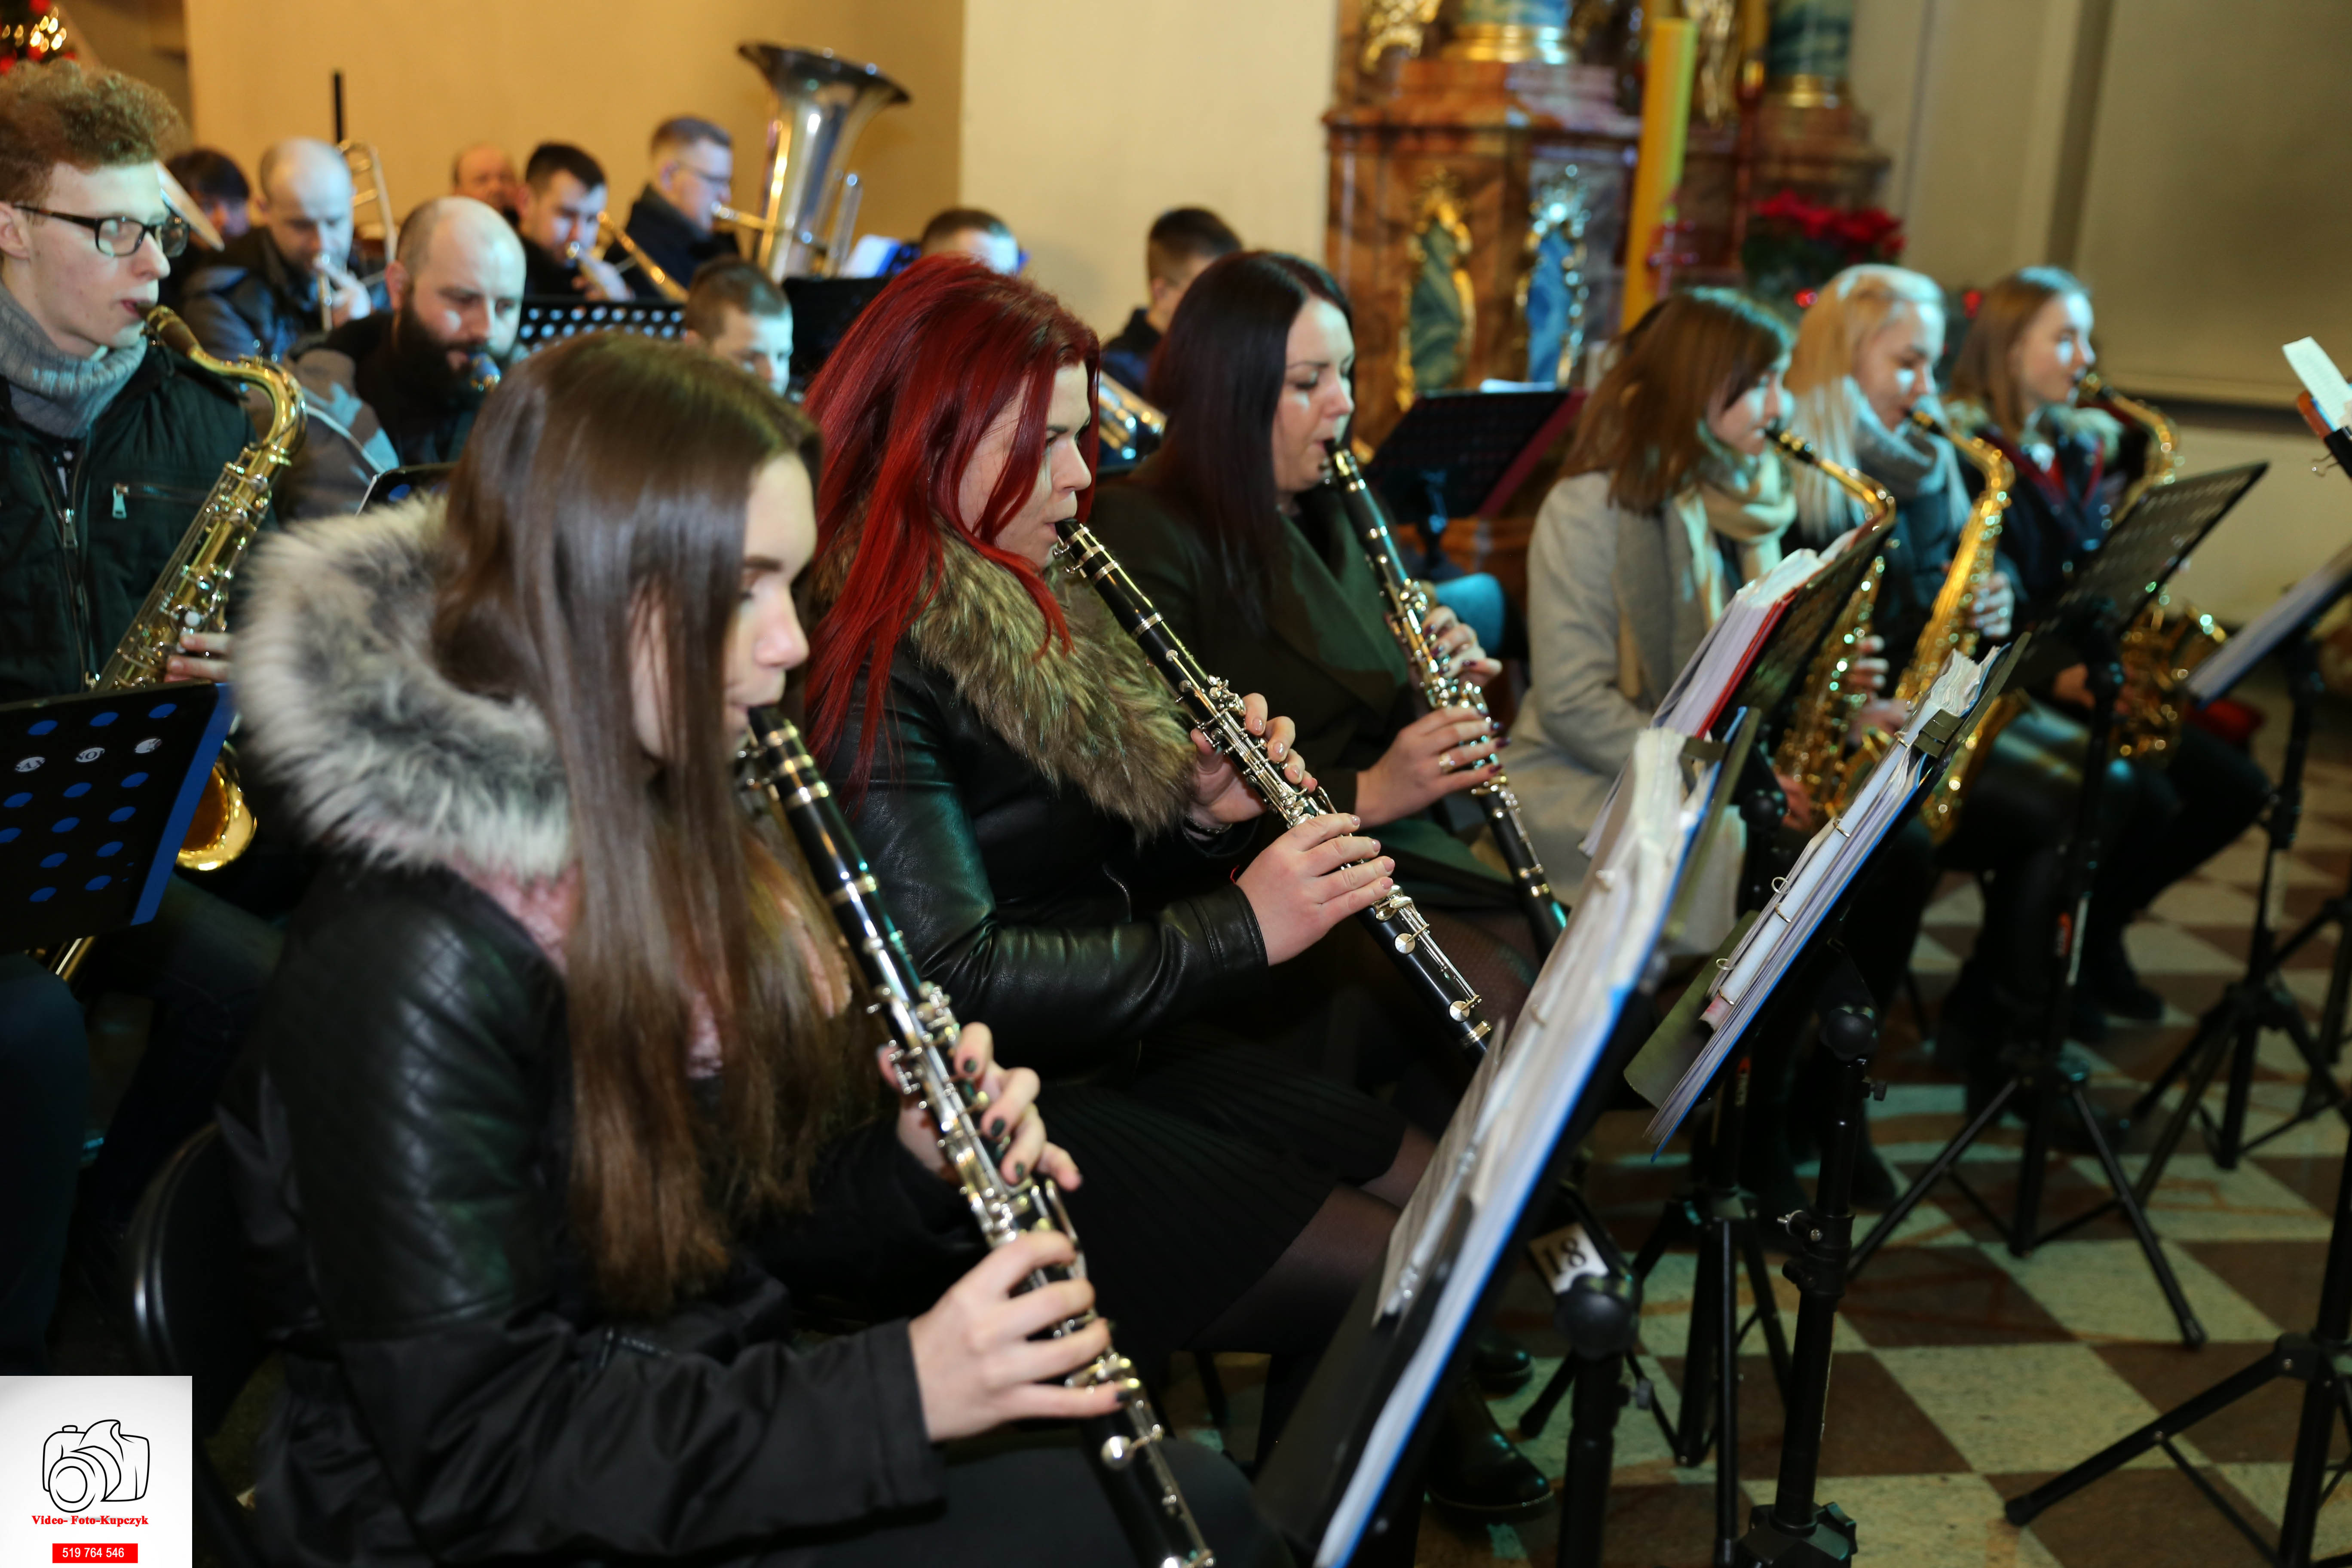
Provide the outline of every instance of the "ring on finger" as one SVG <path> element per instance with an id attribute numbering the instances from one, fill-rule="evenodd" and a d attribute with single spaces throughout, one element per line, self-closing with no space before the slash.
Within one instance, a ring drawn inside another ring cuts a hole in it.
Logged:
<path id="1" fill-rule="evenodd" d="M 1441 753 L 1439 760 L 1440 772 L 1453 772 L 1460 765 L 1454 756 L 1449 752 Z"/>

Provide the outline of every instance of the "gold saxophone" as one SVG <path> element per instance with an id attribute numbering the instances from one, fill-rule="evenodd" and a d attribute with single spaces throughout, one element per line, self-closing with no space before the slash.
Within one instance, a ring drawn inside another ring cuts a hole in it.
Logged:
<path id="1" fill-rule="evenodd" d="M 2179 694 L 2190 673 L 2226 639 L 2212 616 L 2186 603 L 2176 604 L 2162 588 L 2117 642 L 2124 677 L 2116 719 L 2116 755 L 2161 764 L 2169 761 L 2184 720 Z M 2171 421 L 2151 405 L 2118 394 L 2093 371 L 2079 383 L 2078 402 L 2097 405 L 2145 429 L 2150 445 L 2141 472 L 2123 491 L 2115 509 L 2117 521 L 2126 517 L 2148 491 L 2177 480 L 2184 465 Z"/>
<path id="2" fill-rule="evenodd" d="M 224 630 L 230 585 L 242 557 L 268 515 L 274 480 L 298 452 L 306 419 L 300 386 L 289 371 L 259 358 L 224 363 L 205 353 L 184 323 L 167 307 L 150 310 L 143 323 L 150 337 L 216 375 L 258 387 L 268 399 L 271 415 L 266 433 L 224 468 L 91 689 L 111 691 L 162 684 L 183 633 Z M 238 782 L 234 754 L 225 747 L 212 771 L 176 860 L 184 869 L 211 870 L 234 859 L 248 847 L 257 825 Z M 49 961 L 53 973 L 68 979 L 86 954 L 92 938 L 83 937 L 57 950 Z"/>
<path id="3" fill-rule="evenodd" d="M 1976 602 L 1992 571 L 2015 470 L 1996 446 L 1977 437 L 1957 434 L 1921 409 L 1911 411 L 1910 422 L 1951 442 L 1958 455 L 1979 471 L 1983 483 L 1961 531 L 1943 584 L 1895 690 L 1896 700 L 1916 706 L 1951 654 L 1973 657 L 1981 637 L 1972 620 Z M 1961 742 L 1964 753 L 1921 810 L 1935 843 L 1942 844 L 1956 831 L 1968 788 L 1990 754 L 1997 737 L 2026 705 L 2022 693 L 2003 692 Z"/>
<path id="4" fill-rule="evenodd" d="M 1883 738 L 1847 763 L 1845 741 L 1853 717 L 1871 694 L 1846 679 L 1862 643 L 1869 636 L 1884 561 L 1876 557 L 1847 602 L 1810 668 L 1796 699 L 1791 720 L 1772 759 L 1776 772 L 1799 778 L 1811 799 L 1832 809 L 1857 786 L 1885 744 Z M 1779 428 L 1769 437 L 1789 457 L 1815 468 L 1864 508 L 1864 529 L 1874 527 L 1894 511 L 1894 498 L 1862 474 L 1822 458 L 1808 441 Z"/>

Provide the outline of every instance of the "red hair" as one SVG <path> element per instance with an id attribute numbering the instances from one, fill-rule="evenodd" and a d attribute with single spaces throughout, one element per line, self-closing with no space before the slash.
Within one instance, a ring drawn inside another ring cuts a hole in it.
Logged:
<path id="1" fill-rule="evenodd" d="M 1043 289 L 961 256 L 944 254 L 917 261 L 891 282 L 855 321 L 809 389 L 805 405 L 823 429 L 826 454 L 818 504 L 817 576 L 841 587 L 813 629 L 808 707 L 811 742 L 829 760 L 847 736 L 851 689 L 861 668 L 869 672 L 849 782 L 854 795 L 868 779 L 894 653 L 908 625 L 934 592 L 943 550 L 967 544 L 1015 574 L 1046 618 L 1046 645 L 1067 640 L 1066 623 L 1047 584 L 1031 563 L 994 544 L 1029 497 L 1044 459 L 1053 380 L 1065 365 L 1084 365 L 1088 381 L 1089 417 L 1078 438 L 1089 472 L 1097 456 L 1092 416 L 1100 352 L 1095 333 Z M 1018 397 L 1021 408 L 1009 460 L 979 520 L 960 516 L 960 482 L 991 425 Z M 1081 520 L 1090 511 L 1090 488 L 1076 498 Z"/>

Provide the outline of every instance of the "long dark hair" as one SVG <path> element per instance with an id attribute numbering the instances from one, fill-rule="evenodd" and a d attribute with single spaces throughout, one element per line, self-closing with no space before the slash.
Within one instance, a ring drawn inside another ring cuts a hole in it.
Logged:
<path id="1" fill-rule="evenodd" d="M 1226 589 L 1254 628 L 1264 626 L 1264 584 L 1287 571 L 1271 455 L 1271 428 L 1281 396 L 1290 329 L 1311 300 L 1327 300 L 1353 324 L 1346 293 L 1325 268 L 1297 255 L 1251 250 L 1223 257 L 1200 273 L 1186 290 L 1154 360 L 1146 396 L 1168 416 L 1167 439 L 1140 479 L 1192 514 L 1204 533 Z"/>
<path id="2" fill-rule="evenodd" d="M 562 757 L 580 874 L 578 913 L 566 939 L 565 980 L 573 1116 L 569 1205 L 604 1298 L 623 1310 L 656 1312 L 723 1270 L 732 1223 L 806 1203 L 811 1165 L 827 1133 L 872 1104 L 871 1070 L 845 1016 L 846 977 L 804 866 L 793 851 L 756 837 L 736 803 L 721 700 L 724 649 L 740 597 L 748 498 L 760 470 L 783 458 L 818 472 L 818 437 L 807 419 L 731 365 L 646 337 L 604 333 L 569 341 L 524 360 L 487 403 L 451 482 L 433 644 L 438 667 L 466 689 L 530 701 L 545 716 Z M 646 656 L 668 672 L 664 763 L 650 766 L 633 723 L 631 664 Z M 701 1019 L 715 1027 L 721 1052 L 721 1111 L 713 1127 L 698 1115 L 688 1068 Z"/>
<path id="3" fill-rule="evenodd" d="M 1701 430 L 1717 405 L 1738 396 L 1792 348 L 1793 333 L 1766 308 L 1728 289 L 1702 288 L 1676 293 L 1657 303 L 1620 340 L 1619 357 L 1591 395 L 1579 423 L 1563 471 L 1570 476 L 1601 470 L 1611 475 L 1611 503 L 1633 511 L 1651 511 L 1692 483 L 1706 451 Z"/>
<path id="4" fill-rule="evenodd" d="M 832 458 L 818 492 L 818 575 L 840 590 L 813 627 L 809 692 L 812 746 L 825 758 L 847 740 L 856 748 L 848 782 L 853 795 L 866 785 L 887 690 L 887 675 L 898 641 L 932 591 L 942 550 L 968 544 L 1017 576 L 1045 616 L 1048 639 L 1068 637 L 1060 606 L 1033 565 L 994 543 L 1026 500 L 1043 460 L 1054 377 L 1066 365 L 1084 366 L 1088 381 L 1089 419 L 1078 440 L 1089 471 L 1097 465 L 1097 440 L 1092 419 L 1100 352 L 1095 333 L 1043 289 L 961 256 L 941 254 L 909 266 L 857 317 L 809 390 L 807 406 L 822 424 Z M 1022 410 L 1005 471 L 977 520 L 959 516 L 961 480 L 992 422 L 1017 397 Z M 869 671 L 863 711 L 852 733 L 850 690 L 861 668 Z M 1081 520 L 1091 509 L 1091 487 L 1076 497 Z"/>

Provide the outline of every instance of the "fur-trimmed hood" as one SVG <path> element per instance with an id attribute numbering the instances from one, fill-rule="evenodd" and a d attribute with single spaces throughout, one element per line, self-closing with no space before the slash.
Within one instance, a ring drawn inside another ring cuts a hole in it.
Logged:
<path id="1" fill-rule="evenodd" d="M 906 643 L 922 661 L 947 676 L 959 696 L 1003 741 L 1056 788 L 1076 789 L 1098 809 L 1149 837 L 1177 829 L 1194 801 L 1197 754 L 1175 700 L 1131 638 L 1117 626 L 1096 593 L 1050 569 L 1045 576 L 1069 626 L 1069 644 L 1048 639 L 1045 616 L 1012 571 L 982 555 L 943 523 L 941 561 L 935 580 L 907 629 Z M 846 540 L 826 553 L 812 584 L 813 612 L 820 616 L 837 596 L 853 550 Z"/>
<path id="2" fill-rule="evenodd" d="M 573 859 L 568 794 L 557 746 L 541 713 L 528 701 L 495 700 L 458 689 L 432 664 L 429 643 L 435 589 L 434 553 L 445 517 L 443 500 L 433 496 L 263 539 L 256 549 L 251 601 L 236 640 L 238 694 L 247 736 L 240 745 L 287 792 L 307 836 L 378 864 L 415 868 L 456 864 L 530 882 L 558 876 Z"/>

